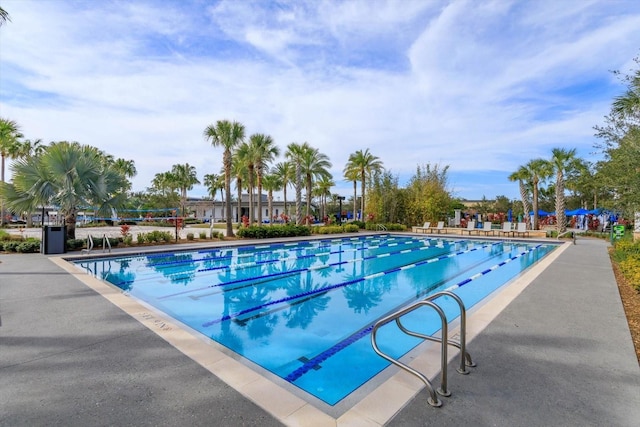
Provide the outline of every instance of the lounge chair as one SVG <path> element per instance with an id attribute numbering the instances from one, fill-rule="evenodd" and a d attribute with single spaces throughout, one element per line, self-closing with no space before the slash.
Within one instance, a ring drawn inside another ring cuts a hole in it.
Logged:
<path id="1" fill-rule="evenodd" d="M 508 235 L 513 235 L 514 233 L 514 231 L 512 229 L 512 223 L 507 221 L 503 223 L 503 228 L 497 231 L 499 235 L 505 234 Z"/>
<path id="2" fill-rule="evenodd" d="M 461 230 L 461 234 L 463 234 L 466 232 L 468 232 L 470 236 L 472 231 L 473 233 L 475 230 L 475 222 L 474 220 L 470 220 L 467 224 L 467 227 L 462 229 Z"/>
<path id="3" fill-rule="evenodd" d="M 441 231 L 444 231 L 444 221 L 440 221 L 437 223 L 437 227 L 430 227 L 430 232 L 437 231 L 438 235 Z"/>
<path id="4" fill-rule="evenodd" d="M 416 231 L 418 232 L 422 232 L 423 234 L 427 232 L 430 228 L 430 222 L 425 222 L 422 227 L 416 227 Z"/>
<path id="5" fill-rule="evenodd" d="M 492 222 L 490 221 L 485 221 L 482 229 L 478 230 L 478 235 L 481 231 L 482 232 L 487 236 L 491 233 L 491 235 L 494 235 L 494 231 L 492 228 Z"/>
<path id="6" fill-rule="evenodd" d="M 526 223 L 524 222 L 519 222 L 517 223 L 517 227 L 513 232 L 515 237 L 516 233 L 519 236 L 524 236 L 528 237 L 529 236 L 529 232 L 526 227 Z"/>

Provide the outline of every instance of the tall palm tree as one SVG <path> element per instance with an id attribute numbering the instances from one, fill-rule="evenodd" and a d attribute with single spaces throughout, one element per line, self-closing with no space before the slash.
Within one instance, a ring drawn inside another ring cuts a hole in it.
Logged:
<path id="1" fill-rule="evenodd" d="M 236 220 L 239 224 L 241 221 L 241 216 L 242 208 L 241 210 L 242 200 L 242 190 L 247 187 L 246 183 L 248 180 L 248 167 L 246 161 L 241 157 L 233 154 L 232 161 L 232 173 L 235 178 L 236 183 L 237 197 L 237 216 Z"/>
<path id="2" fill-rule="evenodd" d="M 263 188 L 266 189 L 268 196 L 267 201 L 268 199 L 269 222 L 270 226 L 273 222 L 273 192 L 282 189 L 282 181 L 277 174 L 267 172 L 262 180 Z"/>
<path id="3" fill-rule="evenodd" d="M 245 127 L 240 123 L 235 121 L 231 122 L 227 120 L 218 120 L 215 125 L 209 125 L 204 131 L 204 136 L 206 140 L 210 140 L 213 147 L 221 146 L 224 148 L 223 157 L 223 163 L 225 178 L 225 193 L 227 202 L 226 209 L 226 236 L 234 237 L 232 226 L 231 209 L 230 198 L 231 200 L 231 178 L 232 156 L 232 150 L 245 139 Z"/>
<path id="4" fill-rule="evenodd" d="M 363 150 L 358 150 L 350 155 L 348 161 L 351 165 L 349 169 L 353 168 L 358 170 L 361 183 L 361 207 L 362 217 L 364 218 L 365 213 L 366 183 L 366 178 L 374 172 L 378 172 L 382 170 L 382 163 L 377 156 L 371 154 L 368 149 Z"/>
<path id="5" fill-rule="evenodd" d="M 68 239 L 75 239 L 76 214 L 81 206 L 94 206 L 98 214 L 111 215 L 111 209 L 124 206 L 127 198 L 125 189 L 128 183 L 125 176 L 106 160 L 105 155 L 97 148 L 73 142 L 63 142 L 52 143 L 42 155 L 18 159 L 12 166 L 13 180 L 12 184 L 2 183 L 0 189 L 0 196 L 6 200 L 9 207 L 20 212 L 31 212 L 41 206 L 58 206 L 66 222 Z"/>
<path id="6" fill-rule="evenodd" d="M 302 145 L 303 151 L 300 157 L 300 163 L 301 171 L 304 176 L 306 185 L 306 217 L 310 217 L 311 207 L 312 191 L 314 181 L 323 178 L 331 179 L 331 175 L 328 170 L 332 165 L 327 155 L 320 153 L 318 149 L 311 147 L 306 143 Z"/>
<path id="7" fill-rule="evenodd" d="M 307 142 L 303 144 L 291 143 L 287 146 L 287 150 L 284 155 L 295 165 L 294 180 L 295 192 L 296 190 L 295 208 L 296 224 L 301 224 L 302 220 L 302 171 L 301 166 L 302 156 L 305 150 L 304 145 L 308 146 Z"/>
<path id="8" fill-rule="evenodd" d="M 326 215 L 326 202 L 327 196 L 331 195 L 331 187 L 335 186 L 335 182 L 330 178 L 326 176 L 323 176 L 315 182 L 315 186 L 314 193 L 320 197 L 321 213 L 321 217 L 323 221 Z"/>
<path id="9" fill-rule="evenodd" d="M 565 176 L 571 173 L 577 169 L 579 165 L 579 160 L 576 156 L 576 149 L 572 149 L 568 150 L 555 147 L 552 151 L 552 157 L 550 161 L 550 165 L 555 173 L 556 178 L 555 189 L 555 204 L 557 224 L 557 232 L 560 234 L 566 231 L 565 196 Z"/>
<path id="10" fill-rule="evenodd" d="M 252 225 L 255 219 L 254 210 L 254 202 L 253 198 L 255 185 L 254 181 L 255 177 L 255 162 L 253 148 L 248 142 L 244 142 L 239 145 L 237 149 L 233 154 L 233 162 L 242 163 L 246 168 L 246 186 L 248 190 L 248 205 L 249 203 L 248 213 L 249 223 Z M 239 188 L 242 188 L 240 184 Z"/>
<path id="11" fill-rule="evenodd" d="M 527 183 L 531 176 L 527 168 L 523 166 L 519 166 L 518 170 L 509 175 L 508 179 L 513 182 L 518 180 L 520 194 L 524 211 L 524 219 L 528 229 L 531 225 L 529 220 L 528 220 L 530 209 L 528 192 L 527 187 Z"/>
<path id="12" fill-rule="evenodd" d="M 357 217 L 357 183 L 359 174 L 357 168 L 353 163 L 349 162 L 345 166 L 343 171 L 343 175 L 345 179 L 353 183 L 353 188 L 354 192 L 353 197 L 353 218 L 356 219 Z M 342 215 L 340 212 L 340 217 L 342 220 Z"/>
<path id="13" fill-rule="evenodd" d="M 0 155 L 1 159 L 0 170 L 0 180 L 3 184 L 5 181 L 5 162 L 7 158 L 15 158 L 19 157 L 22 149 L 21 140 L 23 137 L 18 124 L 12 120 L 0 118 Z M 5 210 L 4 203 L 0 200 L 1 205 L 0 206 L 0 225 L 4 225 L 5 221 Z"/>
<path id="14" fill-rule="evenodd" d="M 216 209 L 215 200 L 216 194 L 219 189 L 224 189 L 224 177 L 216 174 L 205 174 L 204 177 L 203 182 L 207 189 L 209 195 L 212 199 L 213 205 L 213 216 L 212 221 L 215 220 L 215 207 Z"/>
<path id="15" fill-rule="evenodd" d="M 171 174 L 175 182 L 176 187 L 180 189 L 182 217 L 185 217 L 186 211 L 185 213 L 187 197 L 187 192 L 192 189 L 195 184 L 200 184 L 200 181 L 198 180 L 196 170 L 194 166 L 184 163 L 186 164 L 177 164 L 172 166 Z"/>
<path id="16" fill-rule="evenodd" d="M 530 161 L 524 166 L 527 170 L 529 174 L 531 183 L 533 190 L 533 195 L 532 199 L 534 220 L 533 227 L 534 231 L 539 229 L 539 211 L 538 207 L 539 193 L 539 183 L 552 175 L 552 171 L 548 162 L 544 159 L 538 158 Z"/>
<path id="17" fill-rule="evenodd" d="M 282 182 L 282 186 L 284 203 L 283 213 L 287 215 L 289 214 L 288 210 L 287 201 L 287 188 L 291 182 L 295 180 L 295 169 L 294 165 L 290 162 L 281 162 L 276 164 L 272 171 Z"/>
<path id="18" fill-rule="evenodd" d="M 257 188 L 258 200 L 257 204 L 258 214 L 258 225 L 262 224 L 262 184 L 264 169 L 268 168 L 268 164 L 272 162 L 276 156 L 280 155 L 280 150 L 275 144 L 273 140 L 270 136 L 262 134 L 255 134 L 250 136 L 250 145 L 251 145 L 257 181 Z"/>

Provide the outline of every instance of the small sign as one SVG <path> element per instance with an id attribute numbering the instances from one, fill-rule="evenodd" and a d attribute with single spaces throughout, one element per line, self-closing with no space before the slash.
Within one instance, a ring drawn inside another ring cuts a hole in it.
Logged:
<path id="1" fill-rule="evenodd" d="M 617 239 L 621 238 L 624 236 L 624 232 L 625 226 L 623 225 L 615 225 L 613 228 L 613 230 L 614 238 Z"/>

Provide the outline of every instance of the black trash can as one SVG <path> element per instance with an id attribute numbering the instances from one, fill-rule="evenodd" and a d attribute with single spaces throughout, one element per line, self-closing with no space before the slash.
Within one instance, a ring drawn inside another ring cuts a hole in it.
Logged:
<path id="1" fill-rule="evenodd" d="M 44 254 L 59 254 L 66 253 L 66 226 L 44 226 L 41 252 Z"/>

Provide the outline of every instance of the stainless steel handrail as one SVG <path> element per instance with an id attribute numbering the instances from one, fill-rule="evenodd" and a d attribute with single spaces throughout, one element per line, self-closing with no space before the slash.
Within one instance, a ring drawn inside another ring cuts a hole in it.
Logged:
<path id="1" fill-rule="evenodd" d="M 371 335 L 371 341 L 374 351 L 383 358 L 417 377 L 424 382 L 430 395 L 427 402 L 432 406 L 438 407 L 442 405 L 430 381 L 425 375 L 383 352 L 379 348 L 377 344 L 377 330 L 382 326 L 395 320 L 396 324 L 401 331 L 408 335 L 427 340 L 441 343 L 441 386 L 437 389 L 437 393 L 443 396 L 450 396 L 451 393 L 447 390 L 447 345 L 452 345 L 460 349 L 460 366 L 456 371 L 462 374 L 468 374 L 467 366 L 475 367 L 476 366 L 466 348 L 466 311 L 463 302 L 459 296 L 449 291 L 442 291 L 416 302 L 381 319 L 374 324 Z M 432 307 L 439 314 L 441 321 L 441 338 L 426 335 L 407 329 L 401 322 L 400 318 L 422 306 Z M 441 307 L 432 301 L 440 297 L 452 297 L 460 307 L 460 343 L 448 339 L 448 323 L 444 312 Z"/>
<path id="2" fill-rule="evenodd" d="M 109 253 L 111 253 L 111 245 L 109 240 L 105 233 L 104 235 L 103 233 L 102 249 L 104 253 L 105 249 L 106 249 L 105 244 L 106 242 L 106 246 L 108 246 Z"/>

